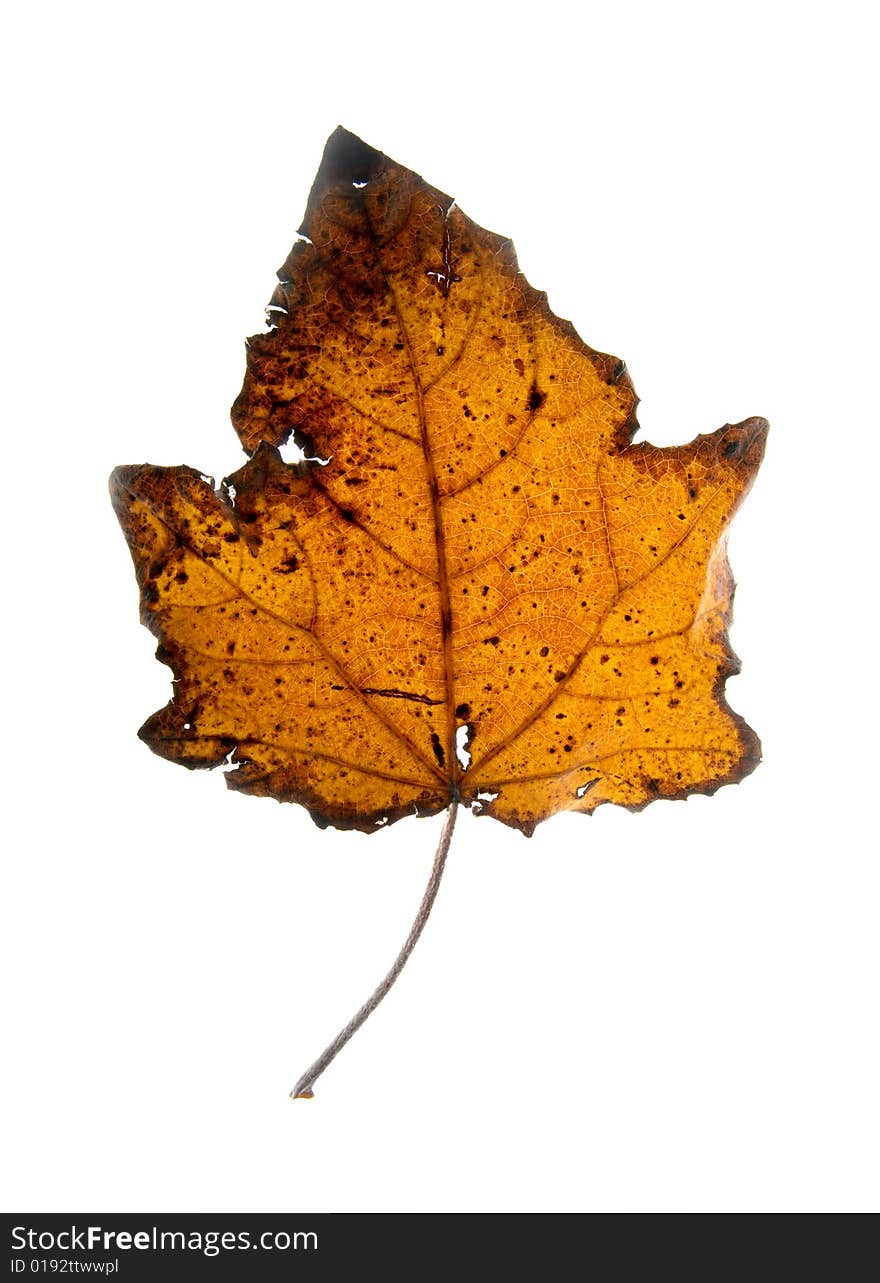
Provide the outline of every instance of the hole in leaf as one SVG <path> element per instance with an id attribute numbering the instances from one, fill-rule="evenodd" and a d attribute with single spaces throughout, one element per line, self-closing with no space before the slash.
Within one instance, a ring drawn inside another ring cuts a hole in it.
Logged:
<path id="1" fill-rule="evenodd" d="M 281 444 L 278 448 L 280 456 L 285 463 L 296 465 L 306 462 L 325 468 L 333 456 L 329 456 L 325 459 L 315 455 L 311 455 L 291 436 L 287 441 Z"/>
<path id="2" fill-rule="evenodd" d="M 278 447 L 281 457 L 285 463 L 297 465 L 306 459 L 304 449 L 291 437 Z"/>
<path id="3" fill-rule="evenodd" d="M 471 758 L 469 747 L 473 732 L 473 728 L 471 724 L 466 724 L 459 727 L 456 732 L 456 755 L 459 763 L 463 770 L 467 770 L 470 764 Z"/>

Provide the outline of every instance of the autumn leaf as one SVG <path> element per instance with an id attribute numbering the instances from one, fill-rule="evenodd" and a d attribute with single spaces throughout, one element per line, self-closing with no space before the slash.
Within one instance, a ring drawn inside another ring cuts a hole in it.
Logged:
<path id="1" fill-rule="evenodd" d="M 724 681 L 738 666 L 727 640 L 733 586 L 725 554 L 726 530 L 760 463 L 768 425 L 756 417 L 672 449 L 634 443 L 636 396 L 622 361 L 590 349 L 519 273 L 511 243 L 474 225 L 442 192 L 341 129 L 328 142 L 303 223 L 269 306 L 270 330 L 249 341 L 247 373 L 232 418 L 250 460 L 218 488 L 191 468 L 122 467 L 112 474 L 112 497 L 138 569 L 143 620 L 160 639 L 158 655 L 174 672 L 174 697 L 139 732 L 155 753 L 192 768 L 230 764 L 226 782 L 241 791 L 304 804 L 319 824 L 370 831 L 406 815 L 449 811 L 430 880 L 410 936 L 387 977 L 291 1093 L 310 1097 L 314 1081 L 393 985 L 422 930 L 437 891 L 459 804 L 527 832 L 559 810 L 589 813 L 606 801 L 637 809 L 658 798 L 679 798 L 738 781 L 759 761 L 759 741 L 724 699 Z M 307 457 L 287 464 L 278 450 L 292 435 Z"/>
<path id="2" fill-rule="evenodd" d="M 154 752 L 190 767 L 234 764 L 226 779 L 233 788 L 305 804 L 319 823 L 370 830 L 402 816 L 439 812 L 455 800 L 525 831 L 559 810 L 589 812 L 608 800 L 633 808 L 734 782 L 757 764 L 758 740 L 725 702 L 722 686 L 737 665 L 726 641 L 732 585 L 725 554 L 726 529 L 761 460 L 767 424 L 754 418 L 673 449 L 634 443 L 636 395 L 622 362 L 590 349 L 518 272 L 512 243 L 476 227 L 445 194 L 340 129 L 329 140 L 299 238 L 279 274 L 267 333 L 249 341 L 247 375 L 232 418 L 251 460 L 218 491 L 190 468 L 122 467 L 113 474 L 113 497 L 138 569 L 144 622 L 161 638 L 159 657 L 175 671 L 174 700 L 140 731 Z M 290 466 L 275 449 L 292 435 L 320 460 Z"/>

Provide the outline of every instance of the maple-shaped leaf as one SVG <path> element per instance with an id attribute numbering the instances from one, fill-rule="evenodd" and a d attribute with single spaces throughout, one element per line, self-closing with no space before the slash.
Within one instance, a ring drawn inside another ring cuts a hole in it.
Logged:
<path id="1" fill-rule="evenodd" d="M 511 243 L 474 225 L 446 195 L 342 129 L 328 141 L 303 224 L 270 303 L 271 330 L 249 341 L 247 374 L 232 419 L 251 460 L 218 491 L 190 468 L 124 467 L 114 472 L 111 492 L 139 573 L 144 621 L 160 639 L 159 657 L 174 669 L 174 699 L 140 731 L 154 752 L 191 767 L 233 764 L 226 781 L 238 790 L 303 803 L 319 823 L 367 830 L 405 815 L 435 813 L 457 801 L 526 831 L 561 809 L 586 812 L 609 800 L 633 808 L 734 782 L 756 766 L 758 739 L 724 701 L 724 681 L 737 667 L 726 637 L 733 586 L 725 555 L 726 528 L 760 463 L 768 425 L 757 417 L 672 449 L 634 443 L 636 396 L 622 361 L 590 349 L 519 273 Z M 288 465 L 276 449 L 292 435 L 315 459 Z"/>
<path id="2" fill-rule="evenodd" d="M 393 985 L 425 924 L 440 882 L 459 803 L 526 831 L 560 809 L 589 812 L 608 800 L 633 808 L 740 780 L 759 760 L 758 739 L 724 701 L 724 681 L 737 667 L 726 637 L 733 586 L 725 555 L 726 528 L 760 463 L 768 425 L 755 418 L 670 450 L 634 443 L 636 397 L 622 362 L 590 349 L 519 273 L 511 243 L 477 227 L 445 195 L 342 129 L 328 143 L 300 231 L 270 305 L 271 331 L 250 340 L 247 375 L 232 417 L 250 460 L 217 490 L 192 468 L 126 467 L 115 470 L 110 488 L 138 570 L 144 622 L 160 637 L 158 656 L 174 669 L 174 699 L 140 730 L 155 752 L 189 767 L 233 764 L 226 781 L 238 790 L 303 803 L 318 823 L 370 831 L 404 815 L 449 811 L 428 884 L 410 936 L 384 981 L 294 1088 L 293 1096 L 311 1096 L 314 1082 Z M 278 452 L 290 435 L 311 456 L 289 465 Z"/>

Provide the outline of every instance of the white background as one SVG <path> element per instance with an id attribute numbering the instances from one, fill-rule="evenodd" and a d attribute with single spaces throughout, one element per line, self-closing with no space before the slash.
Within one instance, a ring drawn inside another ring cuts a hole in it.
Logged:
<path id="1" fill-rule="evenodd" d="M 2 76 L 7 188 L 3 211 L 5 619 L 3 637 L 6 1033 L 3 1207 L 12 1210 L 857 1212 L 878 1209 L 876 730 L 877 234 L 875 56 L 867 3 L 464 5 L 178 3 L 27 5 L 6 20 Z M 625 357 L 641 397 L 642 437 L 671 444 L 756 413 L 772 421 L 767 460 L 730 541 L 738 589 L 733 643 L 745 666 L 728 695 L 764 739 L 765 764 L 740 786 L 686 802 L 547 821 L 530 841 L 492 821 L 462 817 L 433 919 L 394 994 L 320 1082 L 314 1102 L 290 1102 L 287 1089 L 380 977 L 404 937 L 430 865 L 440 821 L 405 821 L 374 837 L 318 831 L 301 809 L 229 794 L 219 773 L 188 773 L 149 754 L 134 732 L 169 696 L 169 675 L 137 620 L 135 577 L 106 495 L 106 476 L 116 463 L 187 463 L 220 477 L 244 462 L 227 413 L 244 371 L 243 336 L 256 331 L 300 216 L 326 137 L 339 122 L 424 175 L 484 225 L 514 237 L 523 270 L 594 347 Z"/>

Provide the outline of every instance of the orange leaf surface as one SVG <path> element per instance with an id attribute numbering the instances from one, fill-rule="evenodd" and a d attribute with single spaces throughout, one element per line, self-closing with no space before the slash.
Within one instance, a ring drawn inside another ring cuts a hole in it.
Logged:
<path id="1" fill-rule="evenodd" d="M 250 460 L 217 491 L 190 468 L 123 467 L 111 479 L 114 502 L 137 564 L 144 621 L 160 639 L 159 657 L 175 671 L 174 700 L 145 723 L 140 735 L 162 756 L 191 767 L 233 764 L 226 781 L 242 791 L 303 803 L 318 822 L 369 830 L 407 814 L 440 812 L 455 800 L 525 831 L 559 810 L 589 812 L 609 800 L 632 808 L 737 781 L 759 761 L 758 739 L 724 701 L 724 681 L 737 667 L 726 637 L 733 586 L 724 552 L 727 527 L 761 460 L 768 425 L 754 418 L 673 449 L 634 443 L 636 397 L 622 362 L 590 349 L 519 273 L 512 244 L 474 225 L 445 194 L 340 129 L 328 143 L 301 229 L 271 302 L 271 330 L 249 341 L 247 375 L 232 418 Z M 319 461 L 286 464 L 276 449 L 292 435 Z"/>

